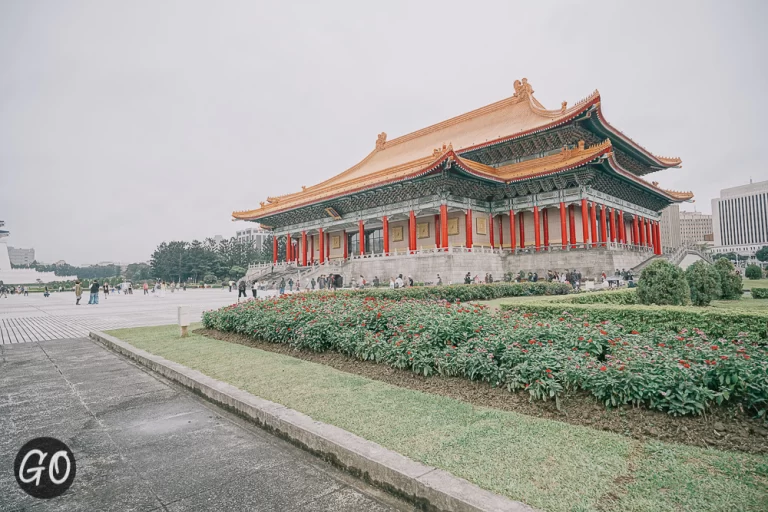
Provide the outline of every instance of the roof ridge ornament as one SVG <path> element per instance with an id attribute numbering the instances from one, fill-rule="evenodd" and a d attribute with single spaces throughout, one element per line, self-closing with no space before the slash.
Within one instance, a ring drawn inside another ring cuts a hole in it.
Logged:
<path id="1" fill-rule="evenodd" d="M 447 145 L 443 142 L 442 148 L 435 148 L 434 147 L 432 156 L 437 157 L 443 154 L 448 151 L 452 151 L 453 149 L 452 144 L 450 141 Z"/>
<path id="2" fill-rule="evenodd" d="M 383 149 L 384 146 L 386 142 L 387 136 L 386 132 L 381 132 L 377 137 L 376 145 L 376 149 Z"/>
<path id="3" fill-rule="evenodd" d="M 534 92 L 531 85 L 528 82 L 527 78 L 523 78 L 521 83 L 521 81 L 516 79 L 513 84 L 515 91 L 513 97 L 521 98 L 525 98 L 533 94 Z"/>

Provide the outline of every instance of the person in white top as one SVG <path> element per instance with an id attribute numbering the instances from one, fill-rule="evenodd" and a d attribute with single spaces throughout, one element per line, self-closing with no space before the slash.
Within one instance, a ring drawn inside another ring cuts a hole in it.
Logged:
<path id="1" fill-rule="evenodd" d="M 399 275 L 398 277 L 395 281 L 396 288 L 402 288 L 403 286 L 403 280 Z"/>
<path id="2" fill-rule="evenodd" d="M 390 277 L 390 280 L 389 285 L 390 289 L 394 289 L 395 287 L 395 282 L 394 278 Z"/>

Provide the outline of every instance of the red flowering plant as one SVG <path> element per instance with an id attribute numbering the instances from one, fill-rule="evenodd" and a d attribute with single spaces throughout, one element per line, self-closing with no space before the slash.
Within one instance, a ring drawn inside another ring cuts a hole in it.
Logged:
<path id="1" fill-rule="evenodd" d="M 721 340 L 697 328 L 675 332 L 656 330 L 640 332 L 617 323 L 579 317 L 560 311 L 556 317 L 520 310 L 495 313 L 485 307 L 457 301 L 376 298 L 358 294 L 311 293 L 250 302 L 203 313 L 205 327 L 246 335 L 257 339 L 315 351 L 333 351 L 426 375 L 439 374 L 483 381 L 512 391 L 525 390 L 535 399 L 560 399 L 565 392 L 586 391 L 611 408 L 626 404 L 641 405 L 678 415 L 699 414 L 720 403 L 738 403 L 764 417 L 768 408 L 768 356 L 764 341 L 744 335 Z"/>

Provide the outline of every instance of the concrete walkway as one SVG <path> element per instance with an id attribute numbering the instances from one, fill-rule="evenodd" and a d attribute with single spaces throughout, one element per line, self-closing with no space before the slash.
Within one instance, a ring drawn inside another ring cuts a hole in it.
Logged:
<path id="1" fill-rule="evenodd" d="M 410 508 L 292 446 L 158 378 L 86 338 L 48 342 L 0 345 L 0 498 L 0 510 L 148 510 L 365 511 L 380 512 Z M 29 439 L 48 435 L 66 442 L 77 459 L 77 477 L 67 493 L 51 500 L 37 500 L 20 491 L 12 474 L 13 460 L 20 447 Z"/>
<path id="2" fill-rule="evenodd" d="M 203 311 L 221 307 L 237 302 L 237 291 L 229 292 L 225 289 L 190 289 L 186 291 L 166 292 L 164 298 L 150 294 L 145 296 L 141 290 L 136 290 L 133 295 L 111 294 L 107 300 L 101 292 L 98 305 L 88 305 L 89 294 L 85 291 L 80 306 L 75 306 L 75 297 L 73 291 L 55 292 L 46 298 L 40 293 L 33 293 L 27 296 L 10 295 L 6 298 L 0 298 L 0 345 L 39 341 L 85 337 L 93 330 L 107 330 L 120 328 L 171 324 L 177 322 L 177 306 L 182 305 L 188 306 L 193 321 L 199 321 Z"/>

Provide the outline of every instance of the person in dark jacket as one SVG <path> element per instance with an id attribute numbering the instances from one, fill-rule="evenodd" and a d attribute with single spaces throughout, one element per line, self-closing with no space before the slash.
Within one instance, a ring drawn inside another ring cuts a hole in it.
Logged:
<path id="1" fill-rule="evenodd" d="M 90 289 L 90 299 L 88 304 L 98 304 L 99 294 L 99 289 L 100 289 L 98 281 L 94 280 L 91 284 Z"/>
<path id="2" fill-rule="evenodd" d="M 246 288 L 246 284 L 245 280 L 241 280 L 238 284 L 238 303 L 241 296 L 247 299 Z"/>

